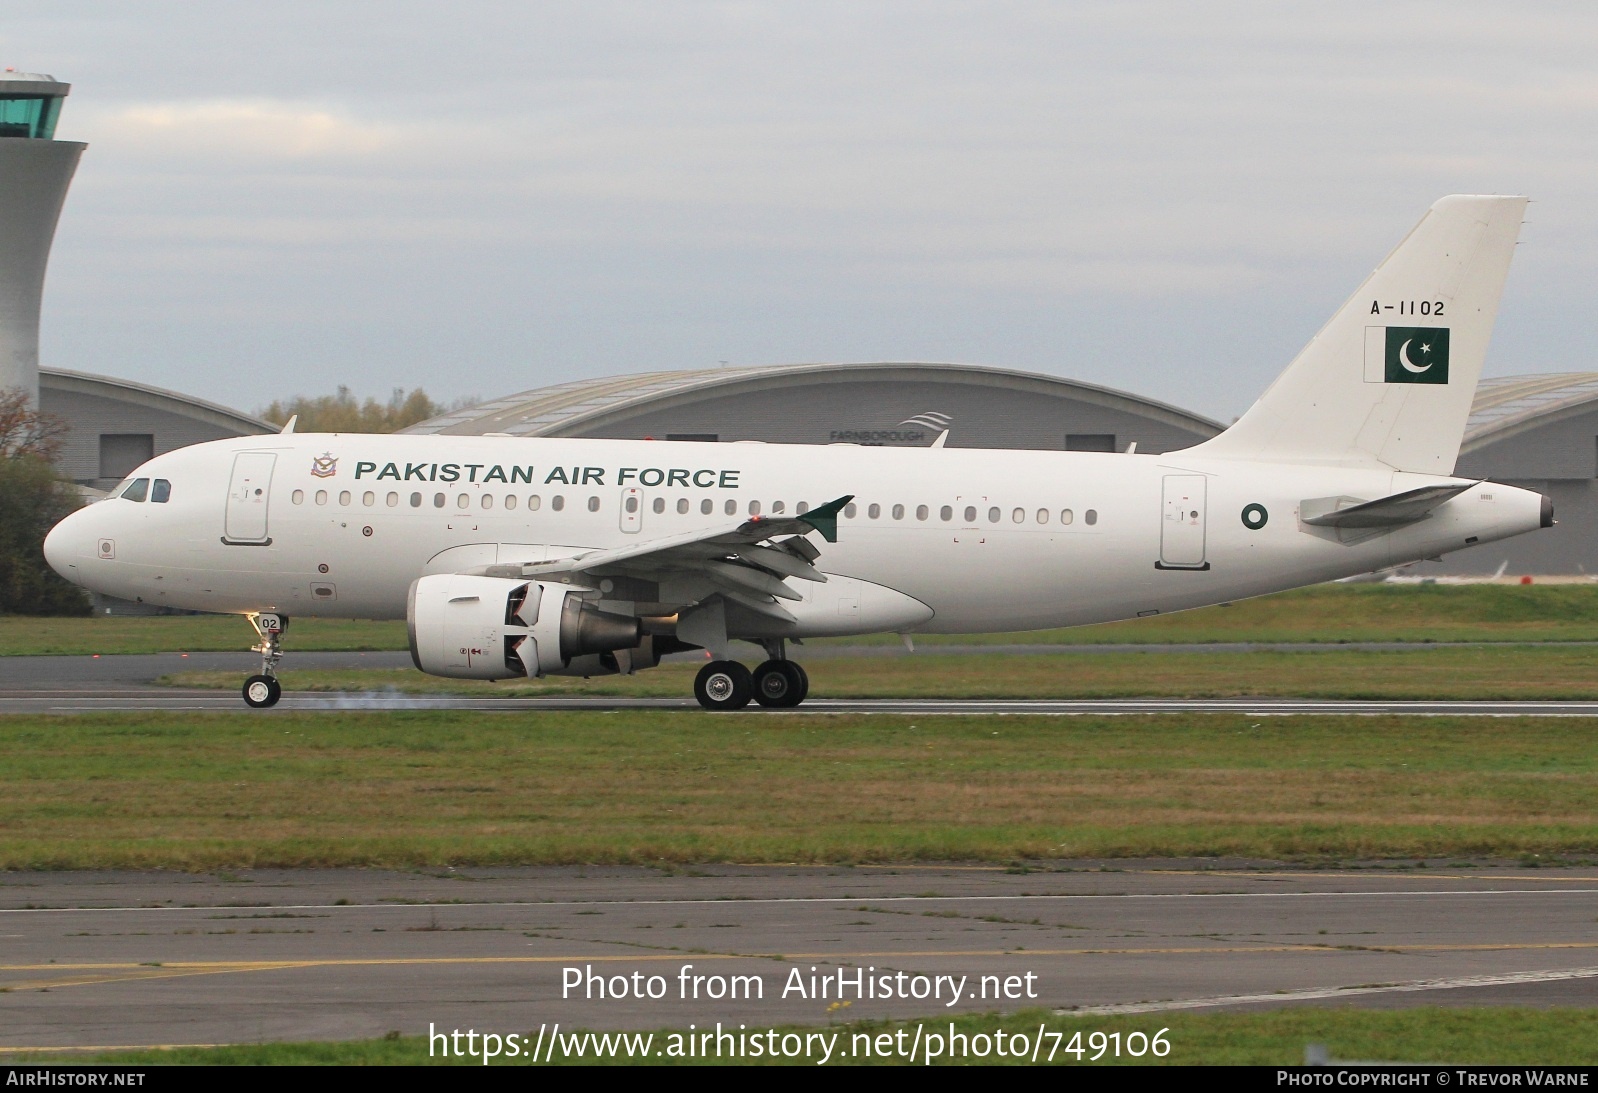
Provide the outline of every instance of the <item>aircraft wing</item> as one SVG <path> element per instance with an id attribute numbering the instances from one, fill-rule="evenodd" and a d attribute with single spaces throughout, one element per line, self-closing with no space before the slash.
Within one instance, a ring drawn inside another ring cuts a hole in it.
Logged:
<path id="1" fill-rule="evenodd" d="M 553 560 L 484 567 L 483 574 L 524 579 L 567 581 L 619 576 L 655 581 L 675 575 L 696 578 L 733 601 L 778 618 L 792 618 L 776 601 L 803 598 L 784 582 L 788 577 L 824 583 L 827 578 L 811 564 L 821 553 L 805 536 L 818 530 L 827 542 L 836 542 L 838 514 L 854 495 L 847 495 L 797 516 L 753 516 L 739 523 L 704 529 Z"/>

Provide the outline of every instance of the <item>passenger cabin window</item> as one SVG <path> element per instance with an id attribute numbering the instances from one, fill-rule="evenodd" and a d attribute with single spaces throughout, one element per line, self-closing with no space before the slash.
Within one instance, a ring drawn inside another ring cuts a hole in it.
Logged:
<path id="1" fill-rule="evenodd" d="M 856 518 L 858 511 L 858 506 L 854 503 L 850 503 L 845 506 L 844 513 L 847 518 L 852 519 Z"/>
<path id="2" fill-rule="evenodd" d="M 1098 513 L 1093 508 L 1085 511 L 1084 519 L 1086 524 L 1091 526 L 1096 524 L 1098 520 Z"/>
<path id="3" fill-rule="evenodd" d="M 945 522 L 951 521 L 953 517 L 953 507 L 945 505 L 940 508 L 940 519 Z"/>
<path id="4" fill-rule="evenodd" d="M 171 485 L 168 480 L 156 479 L 153 484 L 151 498 L 152 503 L 168 503 L 171 493 Z"/>
<path id="5" fill-rule="evenodd" d="M 142 502 L 146 501 L 150 480 L 147 478 L 140 478 L 132 481 L 120 496 L 124 499 L 135 502 Z"/>

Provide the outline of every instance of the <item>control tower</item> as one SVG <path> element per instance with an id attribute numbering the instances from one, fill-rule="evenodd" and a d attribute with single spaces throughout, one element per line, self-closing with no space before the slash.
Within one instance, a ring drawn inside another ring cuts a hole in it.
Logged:
<path id="1" fill-rule="evenodd" d="M 46 75 L 9 71 L 0 72 L 0 388 L 21 387 L 36 406 L 39 393 L 39 325 L 43 285 L 49 253 L 61 208 L 85 144 L 53 140 L 61 105 L 71 86 Z"/>

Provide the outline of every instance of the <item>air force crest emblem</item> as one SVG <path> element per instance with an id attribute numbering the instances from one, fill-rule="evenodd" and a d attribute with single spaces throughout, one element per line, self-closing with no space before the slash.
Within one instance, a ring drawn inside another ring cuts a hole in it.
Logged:
<path id="1" fill-rule="evenodd" d="M 311 472 L 312 477 L 327 478 L 335 476 L 337 471 L 337 458 L 325 452 L 322 456 L 314 457 Z"/>

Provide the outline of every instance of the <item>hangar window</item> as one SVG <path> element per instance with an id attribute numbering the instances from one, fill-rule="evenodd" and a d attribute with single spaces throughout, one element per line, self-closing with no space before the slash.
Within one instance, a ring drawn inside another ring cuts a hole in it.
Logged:
<path id="1" fill-rule="evenodd" d="M 682 514 L 687 514 L 690 509 L 690 503 L 688 499 L 684 498 L 679 498 L 677 502 L 676 509 L 677 513 Z"/>
<path id="2" fill-rule="evenodd" d="M 120 479 L 128 475 L 154 456 L 154 434 L 100 434 L 99 439 L 99 477 L 103 479 Z"/>
<path id="3" fill-rule="evenodd" d="M 587 505 L 588 512 L 599 512 L 601 503 L 598 495 L 591 495 L 588 500 Z"/>
<path id="4" fill-rule="evenodd" d="M 563 495 L 553 495 L 551 501 L 551 507 L 553 511 L 563 511 L 564 507 L 564 499 Z"/>
<path id="5" fill-rule="evenodd" d="M 338 502 L 340 506 L 347 507 L 351 504 L 352 496 L 349 491 L 341 491 Z"/>
<path id="6" fill-rule="evenodd" d="M 891 513 L 894 520 L 903 520 L 905 513 L 905 506 L 902 504 L 897 504 L 892 507 Z"/>
<path id="7" fill-rule="evenodd" d="M 536 511 L 540 509 L 541 505 L 541 498 L 537 495 L 530 495 L 527 502 L 527 509 L 530 511 Z"/>
<path id="8" fill-rule="evenodd" d="M 156 479 L 152 485 L 151 502 L 156 503 L 165 503 L 169 501 L 171 488 L 169 480 Z"/>
<path id="9" fill-rule="evenodd" d="M 410 506 L 414 508 L 418 508 L 422 506 L 423 502 L 423 495 L 419 492 L 413 492 L 410 496 Z"/>
<path id="10" fill-rule="evenodd" d="M 494 500 L 493 495 L 486 493 L 480 497 L 480 507 L 486 510 L 493 508 Z"/>
<path id="11" fill-rule="evenodd" d="M 872 503 L 868 509 L 868 517 L 874 520 L 880 518 L 881 512 L 881 508 L 880 504 Z"/>
<path id="12" fill-rule="evenodd" d="M 1073 523 L 1074 517 L 1074 512 L 1070 509 L 1062 509 L 1060 516 L 1060 522 L 1064 525 L 1069 525 Z"/>
<path id="13" fill-rule="evenodd" d="M 977 520 L 977 509 L 973 506 L 967 506 L 964 511 L 964 520 L 967 525 L 974 525 Z"/>
<path id="14" fill-rule="evenodd" d="M 989 508 L 987 517 L 988 523 L 998 523 L 1001 518 L 1001 509 L 995 506 Z"/>
<path id="15" fill-rule="evenodd" d="M 701 503 L 700 510 L 702 514 L 707 515 L 711 514 L 713 510 L 713 500 L 706 498 Z"/>
<path id="16" fill-rule="evenodd" d="M 953 507 L 945 505 L 940 508 L 940 519 L 945 522 L 950 522 L 953 518 Z"/>
<path id="17" fill-rule="evenodd" d="M 737 502 L 733 499 L 729 499 L 725 502 L 724 509 L 725 513 L 730 516 L 735 514 L 737 509 Z"/>
<path id="18" fill-rule="evenodd" d="M 513 510 L 517 507 L 518 499 L 516 495 L 506 495 L 504 502 L 504 507 L 508 510 Z"/>
<path id="19" fill-rule="evenodd" d="M 362 502 L 364 506 L 369 507 L 373 506 L 375 503 L 375 493 L 369 491 L 363 492 Z"/>
<path id="20" fill-rule="evenodd" d="M 304 491 L 300 489 L 295 489 L 290 497 L 293 504 L 298 505 L 302 504 L 305 496 Z"/>
<path id="21" fill-rule="evenodd" d="M 758 516 L 761 512 L 761 503 L 757 500 L 751 500 L 748 505 L 748 511 L 750 516 Z"/>
<path id="22" fill-rule="evenodd" d="M 855 503 L 850 503 L 845 506 L 844 513 L 845 517 L 851 519 L 856 518 L 858 511 L 858 507 Z"/>
<path id="23" fill-rule="evenodd" d="M 399 502 L 399 494 L 396 492 L 388 492 L 385 498 L 386 505 L 389 507 L 397 507 Z"/>
<path id="24" fill-rule="evenodd" d="M 1088 509 L 1085 513 L 1084 519 L 1086 524 L 1090 526 L 1095 525 L 1098 521 L 1098 515 L 1097 511 L 1093 509 Z"/>
<path id="25" fill-rule="evenodd" d="M 318 505 L 326 505 L 328 498 L 328 492 L 325 490 L 318 490 L 315 495 L 315 503 Z"/>
<path id="26" fill-rule="evenodd" d="M 931 511 L 927 505 L 918 505 L 915 511 L 917 521 L 924 521 L 928 519 Z"/>
<path id="27" fill-rule="evenodd" d="M 1037 520 L 1039 524 L 1047 524 L 1050 519 L 1050 510 L 1040 508 L 1037 512 Z"/>
<path id="28" fill-rule="evenodd" d="M 796 504 L 796 514 L 803 515 L 810 509 L 809 502 L 801 501 Z"/>
<path id="29" fill-rule="evenodd" d="M 460 493 L 457 498 L 457 508 L 464 510 L 469 509 L 470 505 L 470 496 L 465 493 Z"/>
<path id="30" fill-rule="evenodd" d="M 447 503 L 447 495 L 441 492 L 435 493 L 433 501 L 435 508 L 443 508 Z"/>
<path id="31" fill-rule="evenodd" d="M 1012 521 L 1018 524 L 1023 523 L 1025 519 L 1025 509 L 1018 507 L 1012 511 Z"/>

